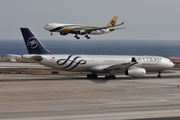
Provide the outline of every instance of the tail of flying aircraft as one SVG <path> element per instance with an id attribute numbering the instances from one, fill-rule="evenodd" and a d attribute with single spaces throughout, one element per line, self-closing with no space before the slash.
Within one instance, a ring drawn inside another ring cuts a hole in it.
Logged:
<path id="1" fill-rule="evenodd" d="M 108 26 L 112 26 L 116 25 L 116 22 L 118 18 L 118 16 L 114 16 L 110 22 L 105 26 L 107 27 Z M 114 28 L 113 26 L 112 28 Z"/>
<path id="2" fill-rule="evenodd" d="M 28 28 L 20 28 L 25 42 L 27 49 L 29 53 L 30 54 L 51 54 L 42 44 L 35 36 Z"/>

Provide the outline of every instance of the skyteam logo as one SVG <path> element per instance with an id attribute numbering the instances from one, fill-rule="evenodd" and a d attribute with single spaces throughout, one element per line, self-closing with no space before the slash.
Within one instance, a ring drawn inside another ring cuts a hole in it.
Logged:
<path id="1" fill-rule="evenodd" d="M 82 57 L 77 56 L 69 55 L 67 59 L 60 59 L 57 61 L 57 65 L 64 66 L 62 69 L 68 71 L 69 71 L 75 68 L 79 65 L 83 65 L 86 64 L 86 61 L 82 59 L 80 58 Z"/>
<path id="2" fill-rule="evenodd" d="M 38 46 L 38 42 L 36 41 L 36 37 L 31 37 L 29 38 L 28 38 L 27 42 L 27 46 L 31 48 L 32 49 L 34 49 Z"/>
<path id="3" fill-rule="evenodd" d="M 113 26 L 115 25 L 115 21 L 113 19 L 111 22 L 112 27 Z"/>

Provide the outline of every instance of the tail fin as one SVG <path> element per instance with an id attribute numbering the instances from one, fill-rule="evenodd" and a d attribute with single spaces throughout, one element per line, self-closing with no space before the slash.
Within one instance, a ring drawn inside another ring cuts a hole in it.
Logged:
<path id="1" fill-rule="evenodd" d="M 116 25 L 116 22 L 118 18 L 118 16 L 114 16 L 112 19 L 106 26 L 112 26 Z M 112 28 L 114 28 L 113 26 Z"/>
<path id="2" fill-rule="evenodd" d="M 25 42 L 27 49 L 30 55 L 31 54 L 52 54 L 47 50 L 46 49 L 42 44 L 28 28 L 20 28 Z"/>

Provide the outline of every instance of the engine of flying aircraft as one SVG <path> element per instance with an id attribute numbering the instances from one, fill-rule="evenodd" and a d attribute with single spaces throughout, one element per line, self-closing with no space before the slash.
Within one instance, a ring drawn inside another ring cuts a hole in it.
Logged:
<path id="1" fill-rule="evenodd" d="M 82 35 L 86 34 L 85 30 L 81 30 L 77 33 L 81 35 Z"/>
<path id="2" fill-rule="evenodd" d="M 69 33 L 61 32 L 60 31 L 60 35 L 67 35 Z"/>

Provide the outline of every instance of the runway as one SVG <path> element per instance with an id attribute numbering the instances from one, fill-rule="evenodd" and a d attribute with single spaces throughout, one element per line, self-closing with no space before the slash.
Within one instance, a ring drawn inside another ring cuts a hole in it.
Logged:
<path id="1" fill-rule="evenodd" d="M 117 79 L 113 80 L 105 80 L 103 75 L 99 79 L 95 79 L 87 80 L 84 74 L 44 75 L 36 75 L 14 74 L 0 74 L 0 119 L 3 120 L 58 120 L 67 120 L 71 119 L 76 120 L 114 120 L 145 119 L 152 118 L 154 119 L 159 118 L 167 119 L 175 117 L 175 119 L 180 119 L 180 87 L 176 87 L 180 82 L 180 71 L 177 70 L 174 74 L 174 72 L 163 73 L 161 78 L 156 78 L 157 74 L 149 74 L 144 78 L 136 78 L 128 77 L 124 75 L 117 75 Z"/>
<path id="2" fill-rule="evenodd" d="M 0 62 L 0 68 L 36 68 L 40 69 L 38 68 L 45 69 L 50 69 L 52 68 L 48 67 L 41 65 L 37 63 L 22 63 L 14 62 L 16 63 L 10 62 Z"/>

